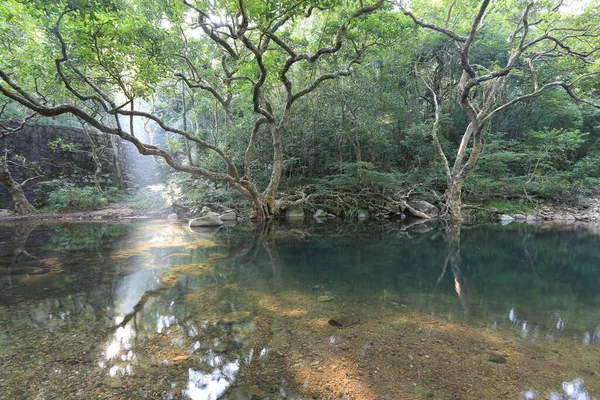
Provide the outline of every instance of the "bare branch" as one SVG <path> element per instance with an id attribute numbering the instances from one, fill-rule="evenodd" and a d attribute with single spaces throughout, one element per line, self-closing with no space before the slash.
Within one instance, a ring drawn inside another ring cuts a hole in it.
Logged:
<path id="1" fill-rule="evenodd" d="M 411 11 L 407 9 L 402 5 L 400 3 L 396 2 L 402 12 L 413 20 L 416 25 L 426 28 L 442 33 L 446 35 L 452 39 L 458 42 L 463 43 L 467 41 L 467 37 L 460 35 L 455 32 L 444 27 L 439 26 L 425 22 L 421 19 L 418 19 Z"/>
<path id="2" fill-rule="evenodd" d="M 437 134 L 439 127 L 441 110 L 437 95 L 430 85 L 427 82 L 419 73 L 415 63 L 415 73 L 423 82 L 432 95 L 435 108 L 435 112 L 434 121 L 432 128 L 431 135 L 437 150 L 442 160 L 446 174 L 448 180 L 451 180 L 452 176 L 448 160 L 445 154 L 438 137 Z"/>

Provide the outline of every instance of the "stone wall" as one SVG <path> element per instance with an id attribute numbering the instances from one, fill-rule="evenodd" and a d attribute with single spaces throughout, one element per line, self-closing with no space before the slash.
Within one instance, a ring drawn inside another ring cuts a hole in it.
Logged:
<path id="1" fill-rule="evenodd" d="M 119 186 L 127 183 L 118 176 L 127 177 L 119 171 L 125 171 L 124 159 L 125 143 L 119 138 L 115 136 L 92 133 L 88 137 L 82 129 L 45 125 L 27 125 L 21 132 L 11 135 L 0 142 L 0 151 L 3 156 L 7 150 L 10 158 L 16 155 L 26 158 L 26 165 L 33 165 L 45 176 L 35 182 L 66 178 L 78 185 L 94 185 L 95 164 L 91 154 L 92 146 L 90 139 L 98 150 L 102 149 L 100 156 L 102 167 L 102 173 L 101 182 L 102 186 Z M 11 172 L 16 181 L 21 182 L 35 174 L 25 168 L 11 167 Z M 12 203 L 10 196 L 4 187 L 0 186 L 0 205 L 4 207 Z M 57 148 L 53 150 L 49 144 L 58 139 L 62 139 L 62 143 L 73 144 L 73 151 Z M 27 196 L 32 196 L 36 182 L 25 186 Z"/>

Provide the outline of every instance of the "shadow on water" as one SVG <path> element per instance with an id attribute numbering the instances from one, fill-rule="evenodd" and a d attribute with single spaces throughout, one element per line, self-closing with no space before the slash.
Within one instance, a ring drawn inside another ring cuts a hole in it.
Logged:
<path id="1" fill-rule="evenodd" d="M 0 398 L 121 398 L 247 399 L 251 398 L 460 399 L 597 399 L 600 388 L 600 299 L 597 288 L 600 281 L 600 252 L 596 245 L 598 237 L 583 231 L 564 232 L 539 226 L 463 226 L 419 221 L 402 224 L 352 224 L 330 221 L 326 223 L 228 227 L 203 231 L 174 223 L 117 224 L 9 225 L 0 234 L 0 354 L 1 363 Z"/>

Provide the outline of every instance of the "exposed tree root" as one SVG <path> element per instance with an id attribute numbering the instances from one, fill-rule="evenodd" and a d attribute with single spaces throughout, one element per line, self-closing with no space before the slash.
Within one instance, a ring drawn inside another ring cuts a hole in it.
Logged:
<path id="1" fill-rule="evenodd" d="M 367 213 L 372 218 L 384 219 L 401 217 L 407 211 L 412 215 L 420 218 L 429 219 L 430 217 L 410 206 L 406 201 L 412 189 L 405 192 L 399 191 L 393 194 L 387 194 L 367 188 L 352 192 L 348 191 L 323 191 L 322 187 L 307 185 L 291 193 L 282 193 L 278 203 L 279 208 L 283 210 L 296 206 L 300 206 L 313 212 L 319 209 L 340 217 L 354 218 L 361 212 Z"/>

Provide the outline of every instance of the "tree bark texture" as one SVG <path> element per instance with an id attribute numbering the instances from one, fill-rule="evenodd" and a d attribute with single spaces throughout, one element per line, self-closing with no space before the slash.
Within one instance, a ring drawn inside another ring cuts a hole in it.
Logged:
<path id="1" fill-rule="evenodd" d="M 14 180 L 5 162 L 0 162 L 0 182 L 6 187 L 13 199 L 15 203 L 15 211 L 20 214 L 25 214 L 35 212 L 36 210 L 29 202 L 26 197 L 21 185 Z"/>

